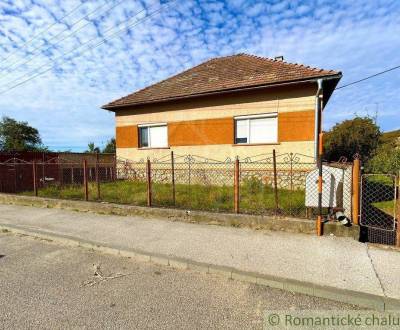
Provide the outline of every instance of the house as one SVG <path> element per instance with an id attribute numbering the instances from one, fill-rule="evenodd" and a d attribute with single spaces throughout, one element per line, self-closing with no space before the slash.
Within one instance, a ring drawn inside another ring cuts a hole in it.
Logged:
<path id="1" fill-rule="evenodd" d="M 167 79 L 106 104 L 101 108 L 115 112 L 117 156 L 133 160 L 162 157 L 172 150 L 179 155 L 190 154 L 213 159 L 223 160 L 237 156 L 243 158 L 260 154 L 271 154 L 274 148 L 278 154 L 291 152 L 315 157 L 318 146 L 318 133 L 321 129 L 321 118 L 323 106 L 327 103 L 342 75 L 337 71 L 318 69 L 298 64 L 286 63 L 282 57 L 272 59 L 243 54 L 212 59 Z"/>

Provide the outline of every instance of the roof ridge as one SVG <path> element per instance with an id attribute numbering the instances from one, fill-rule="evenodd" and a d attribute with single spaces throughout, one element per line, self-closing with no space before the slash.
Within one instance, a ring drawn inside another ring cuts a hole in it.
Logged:
<path id="1" fill-rule="evenodd" d="M 307 69 L 320 72 L 324 71 L 331 72 L 335 72 L 335 70 L 328 70 L 321 68 L 308 65 L 307 66 L 301 63 L 294 62 L 290 62 L 283 60 L 278 60 L 274 58 L 260 56 L 258 55 L 249 54 L 245 53 L 241 53 L 236 55 L 243 55 L 249 57 L 263 60 L 267 60 L 272 62 L 281 63 L 289 65 L 298 66 Z"/>
<path id="2" fill-rule="evenodd" d="M 225 59 L 232 57 L 236 57 L 246 55 L 248 54 L 242 53 L 238 53 L 236 54 L 227 55 L 223 56 L 215 57 L 211 58 L 205 62 L 201 63 L 203 64 L 209 61 L 211 61 Z"/>

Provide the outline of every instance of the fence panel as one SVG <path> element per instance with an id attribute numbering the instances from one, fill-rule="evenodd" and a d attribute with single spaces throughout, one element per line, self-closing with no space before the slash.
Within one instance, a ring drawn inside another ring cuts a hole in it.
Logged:
<path id="1" fill-rule="evenodd" d="M 172 164 L 169 160 L 165 162 L 151 162 L 152 198 L 152 205 L 162 207 L 174 207 L 173 189 L 174 191 L 173 180 Z"/>
<path id="2" fill-rule="evenodd" d="M 175 193 L 175 207 L 183 209 L 190 210 L 191 208 L 191 198 L 190 200 L 191 192 L 190 186 L 191 184 L 191 169 L 192 165 L 186 157 L 178 156 L 174 164 L 174 171 Z"/>
<path id="3" fill-rule="evenodd" d="M 184 156 L 177 156 L 172 162 L 172 158 L 165 161 L 156 161 L 151 163 L 152 183 L 152 205 L 166 207 L 175 207 L 190 210 L 203 210 L 233 212 L 233 200 L 234 192 L 233 188 L 234 172 L 234 163 L 230 162 L 220 162 L 191 155 Z"/>
<path id="4" fill-rule="evenodd" d="M 79 200 L 83 200 L 85 199 L 83 183 L 83 165 L 80 163 L 64 162 L 56 161 L 58 162 L 50 161 L 52 162 L 37 163 L 39 180 L 38 189 L 38 196 L 44 197 Z"/>
<path id="5" fill-rule="evenodd" d="M 398 210 L 399 204 L 396 186 L 396 176 L 387 174 L 363 174 L 361 177 L 361 209 L 360 214 L 361 236 L 361 240 L 379 244 L 396 245 L 396 220 L 398 225 L 399 215 Z"/>
<path id="6" fill-rule="evenodd" d="M 393 231 L 395 230 L 396 215 L 396 176 L 388 174 L 363 174 L 361 181 L 361 219 L 360 224 L 365 227 L 374 228 L 382 230 Z"/>
<path id="7" fill-rule="evenodd" d="M 18 163 L 14 163 L 13 170 L 14 168 L 15 188 L 15 192 L 18 193 L 24 193 L 28 194 L 31 192 L 33 193 L 34 188 L 33 179 L 33 168 L 32 163 L 24 162 L 20 162 Z"/>
<path id="8" fill-rule="evenodd" d="M 142 206 L 146 206 L 147 195 L 146 172 L 146 163 L 143 161 L 139 162 L 135 162 L 127 160 L 117 160 L 114 170 L 110 170 L 110 180 L 101 184 L 100 189 L 101 199 L 108 202 L 137 205 Z"/>
<path id="9" fill-rule="evenodd" d="M 94 164 L 94 179 L 89 185 L 89 200 L 107 201 L 111 201 L 113 194 L 115 197 L 116 191 L 115 187 L 119 183 L 116 180 L 116 167 L 115 162 L 99 162 L 98 164 Z"/>
<path id="10" fill-rule="evenodd" d="M 0 163 L 0 192 L 9 193 L 16 193 L 17 191 L 17 180 L 16 169 L 13 163 Z"/>
<path id="11" fill-rule="evenodd" d="M 240 163 L 240 210 L 245 213 L 250 213 L 281 216 L 301 217 L 304 218 L 308 217 L 307 209 L 305 205 L 305 197 L 306 179 L 308 174 L 315 169 L 315 163 L 311 161 L 309 157 L 291 153 L 254 160 L 248 158 Z"/>
<path id="12" fill-rule="evenodd" d="M 265 161 L 258 161 L 254 162 L 248 161 L 240 162 L 239 173 L 239 210 L 244 213 L 274 215 L 277 213 L 278 208 L 276 203 L 277 191 L 275 192 L 274 171 L 272 159 L 268 159 Z"/>
<path id="13" fill-rule="evenodd" d="M 190 168 L 190 179 L 189 186 L 190 208 L 197 210 L 207 210 L 214 211 L 233 212 L 234 206 L 234 190 L 233 186 L 234 182 L 234 163 L 230 161 L 226 162 L 211 162 L 197 161 L 193 159 L 189 160 Z"/>

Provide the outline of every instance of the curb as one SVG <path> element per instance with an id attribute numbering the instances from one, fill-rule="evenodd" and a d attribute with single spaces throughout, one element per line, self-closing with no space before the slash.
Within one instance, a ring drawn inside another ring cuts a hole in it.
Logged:
<path id="1" fill-rule="evenodd" d="M 315 222 L 307 219 L 279 217 L 264 215 L 256 215 L 212 212 L 208 211 L 192 210 L 189 211 L 181 209 L 116 204 L 115 203 L 60 199 L 20 195 L 0 193 L 0 204 L 19 205 L 43 208 L 53 208 L 69 210 L 81 212 L 91 212 L 104 215 L 131 216 L 139 216 L 144 218 L 163 219 L 174 221 L 236 227 L 243 227 L 247 228 L 308 234 L 315 235 Z M 329 223 L 324 223 L 323 234 L 328 235 L 332 234 L 339 237 L 346 237 L 358 240 L 359 234 L 359 226 L 345 227 L 336 223 Z"/>
<path id="2" fill-rule="evenodd" d="M 389 298 L 387 297 L 328 286 L 317 285 L 311 282 L 301 281 L 269 275 L 238 270 L 236 268 L 205 263 L 183 258 L 148 252 L 138 249 L 132 249 L 111 245 L 106 243 L 90 241 L 66 235 L 51 233 L 44 231 L 33 229 L 27 229 L 21 226 L 0 224 L 0 231 L 9 232 L 56 242 L 64 245 L 84 248 L 108 254 L 131 258 L 141 261 L 150 262 L 165 266 L 169 266 L 176 269 L 191 270 L 203 273 L 220 275 L 227 278 L 244 282 L 256 284 L 307 295 L 333 300 L 345 303 L 357 305 L 379 311 L 396 310 L 400 310 L 400 299 Z"/>

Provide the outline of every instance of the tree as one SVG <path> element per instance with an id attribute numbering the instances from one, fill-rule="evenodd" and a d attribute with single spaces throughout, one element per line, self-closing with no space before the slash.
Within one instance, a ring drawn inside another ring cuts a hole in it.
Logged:
<path id="1" fill-rule="evenodd" d="M 115 138 L 111 138 L 107 143 L 102 152 L 105 153 L 115 153 L 116 151 L 116 142 Z"/>
<path id="2" fill-rule="evenodd" d="M 17 121 L 9 117 L 4 116 L 0 122 L 0 151 L 44 151 L 48 149 L 43 146 L 41 138 L 37 129 L 29 126 L 27 122 L 21 121 Z"/>
<path id="3" fill-rule="evenodd" d="M 89 144 L 88 142 L 88 149 L 84 152 L 89 153 L 98 153 L 100 152 L 100 148 L 96 146 L 95 146 L 94 142 L 90 142 Z"/>
<path id="4" fill-rule="evenodd" d="M 398 175 L 400 170 L 400 148 L 393 143 L 385 143 L 378 147 L 377 151 L 371 159 L 367 162 L 366 167 L 367 172 L 372 173 L 384 173 L 389 174 Z"/>
<path id="5" fill-rule="evenodd" d="M 381 133 L 379 128 L 370 117 L 357 117 L 351 120 L 346 120 L 337 124 L 329 131 L 324 136 L 324 158 L 329 161 L 337 161 L 343 156 L 352 161 L 354 154 L 359 154 L 363 161 L 369 159 L 379 145 L 379 141 Z"/>

